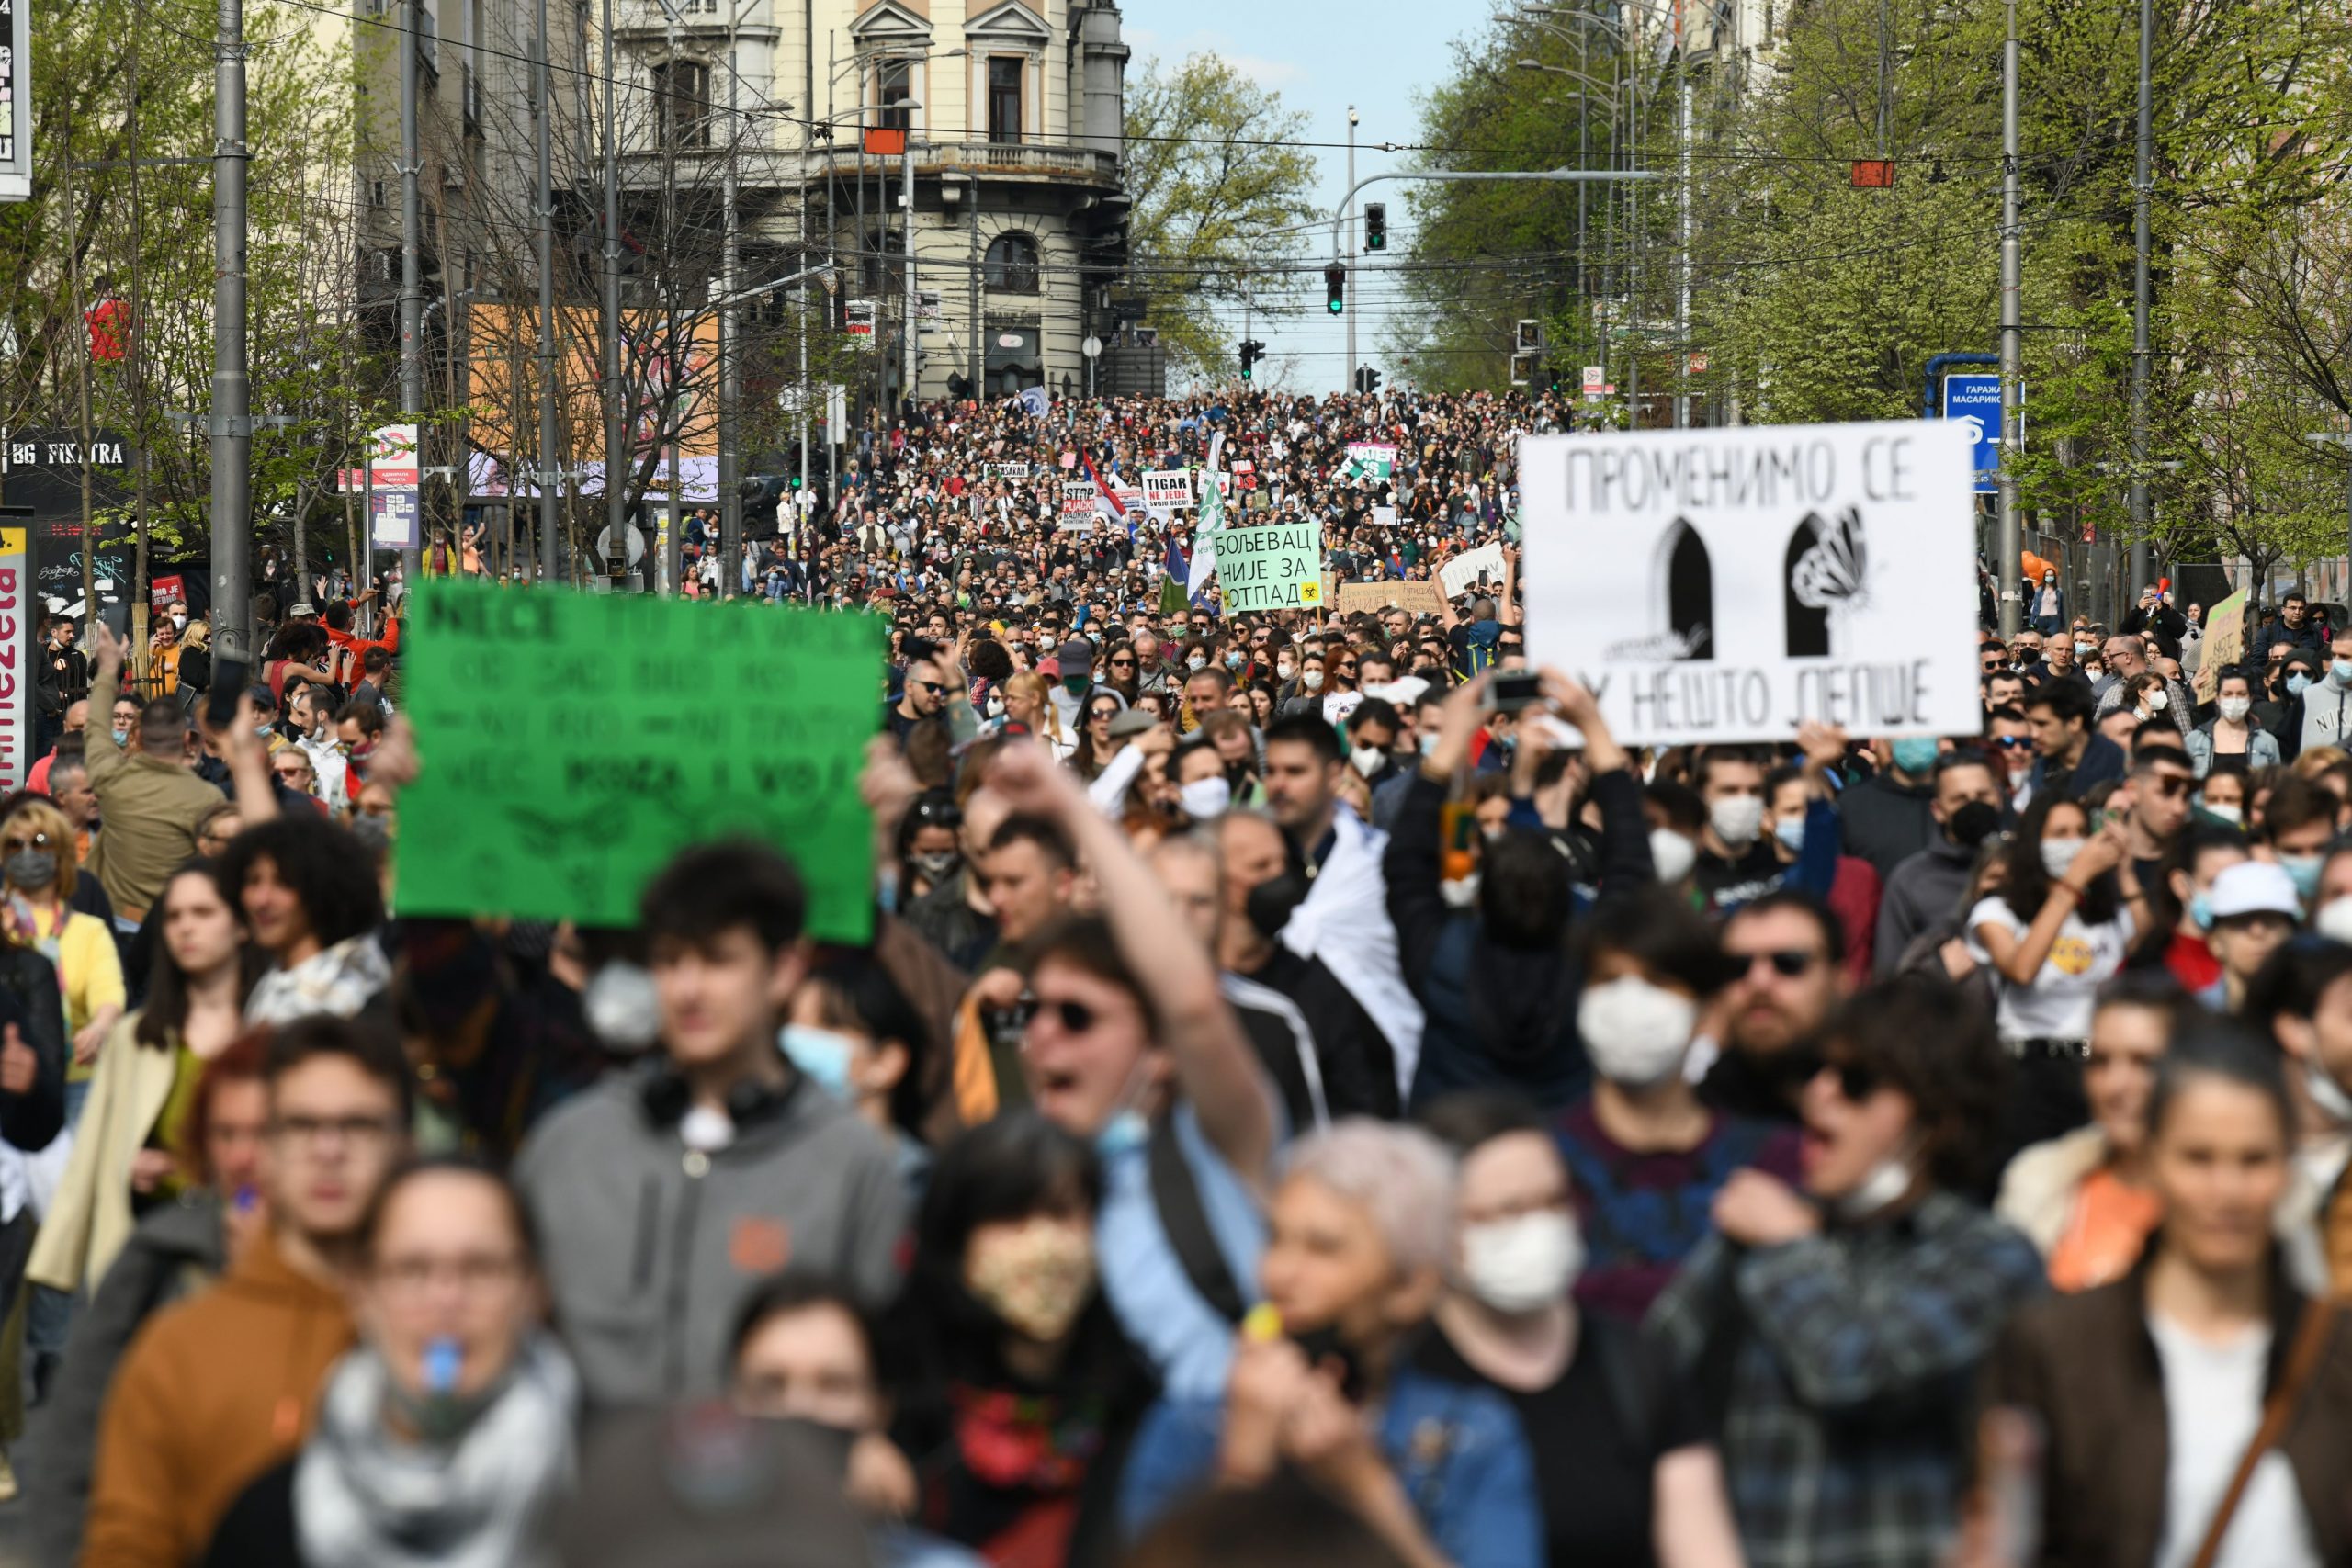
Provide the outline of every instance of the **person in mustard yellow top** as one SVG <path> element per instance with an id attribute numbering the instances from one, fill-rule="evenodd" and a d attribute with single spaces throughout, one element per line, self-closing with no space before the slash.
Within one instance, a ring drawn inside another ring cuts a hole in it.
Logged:
<path id="1" fill-rule="evenodd" d="M 40 952 L 58 969 L 72 1053 L 67 1091 L 68 1126 L 77 1120 L 102 1044 L 125 1010 L 126 988 L 113 934 L 99 919 L 66 908 L 79 875 L 75 831 L 61 811 L 44 799 L 26 799 L 0 823 L 0 880 L 5 880 L 6 909 L 0 915 L 11 940 Z"/>

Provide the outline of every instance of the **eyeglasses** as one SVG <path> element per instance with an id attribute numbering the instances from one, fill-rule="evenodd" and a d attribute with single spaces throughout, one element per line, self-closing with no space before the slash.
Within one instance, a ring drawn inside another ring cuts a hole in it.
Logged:
<path id="1" fill-rule="evenodd" d="M 397 1134 L 396 1123 L 386 1118 L 360 1116 L 338 1118 L 291 1116 L 276 1119 L 269 1127 L 272 1134 L 291 1144 L 313 1146 L 331 1137 L 340 1143 L 357 1145 L 386 1143 Z"/>
<path id="2" fill-rule="evenodd" d="M 2007 750 L 2023 750 L 2030 748 L 2035 744 L 2030 737 L 2012 736 L 1992 737 L 1990 743 L 1999 749 Z"/>
<path id="3" fill-rule="evenodd" d="M 2196 781 L 2188 775 L 2174 774 L 2170 775 L 2155 775 L 2152 781 L 2157 793 L 2165 798 L 2178 798 L 2187 796 Z"/>
<path id="4" fill-rule="evenodd" d="M 405 1258 L 388 1259 L 378 1264 L 374 1271 L 378 1283 L 390 1293 L 413 1297 L 424 1294 L 436 1280 L 456 1283 L 465 1293 L 472 1294 L 512 1284 L 525 1272 L 521 1258 L 514 1255 L 470 1254 L 455 1258 Z"/>
<path id="5" fill-rule="evenodd" d="M 933 682 L 920 682 L 915 683 L 922 690 L 933 695 L 944 695 L 949 688 L 944 684 Z"/>
<path id="6" fill-rule="evenodd" d="M 31 850 L 48 848 L 51 841 L 46 833 L 36 831 L 29 838 L 15 835 L 0 838 L 0 853 L 14 854 Z"/>
<path id="7" fill-rule="evenodd" d="M 1114 669 L 1124 667 L 1130 668 L 1134 666 L 1135 661 L 1132 658 L 1123 657 L 1114 657 L 1108 661 L 1111 667 Z"/>
<path id="8" fill-rule="evenodd" d="M 1107 706 L 1092 710 L 1089 716 L 1090 722 L 1102 722 L 1106 723 L 1116 717 L 1120 710 L 1115 707 Z"/>
<path id="9" fill-rule="evenodd" d="M 1751 953 L 1728 953 L 1742 974 L 1751 974 L 1758 964 L 1767 964 L 1779 976 L 1793 979 L 1804 976 L 1819 961 L 1817 954 L 1807 950 L 1788 949 L 1762 951 Z"/>

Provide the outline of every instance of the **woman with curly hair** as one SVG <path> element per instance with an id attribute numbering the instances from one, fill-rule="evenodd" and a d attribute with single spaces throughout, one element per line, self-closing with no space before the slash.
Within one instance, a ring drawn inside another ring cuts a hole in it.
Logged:
<path id="1" fill-rule="evenodd" d="M 222 856 L 215 874 L 222 897 L 242 914 L 254 940 L 274 961 L 247 999 L 247 1021 L 281 1023 L 321 1012 L 349 1018 L 387 988 L 391 969 L 378 935 L 386 917 L 371 853 L 352 832 L 310 813 L 292 813 L 266 819 L 242 832 Z"/>

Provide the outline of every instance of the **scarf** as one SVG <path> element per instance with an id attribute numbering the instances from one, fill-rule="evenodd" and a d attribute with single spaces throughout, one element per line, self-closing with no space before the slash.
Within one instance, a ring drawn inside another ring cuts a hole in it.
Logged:
<path id="1" fill-rule="evenodd" d="M 555 1506 L 574 1483 L 572 1427 L 578 1403 L 578 1380 L 568 1359 L 548 1335 L 535 1334 L 522 1348 L 503 1388 L 453 1446 L 418 1446 L 398 1439 L 384 1427 L 388 1372 L 375 1351 L 364 1348 L 351 1352 L 334 1369 L 322 1397 L 316 1431 L 297 1460 L 293 1488 L 296 1530 L 304 1561 L 350 1568 L 546 1568 L 554 1559 L 545 1538 Z"/>
<path id="2" fill-rule="evenodd" d="M 274 969 L 255 985 L 244 1012 L 248 1023 L 283 1023 L 321 1013 L 350 1018 L 390 985 L 390 966 L 372 931 L 339 942 L 290 969 Z"/>

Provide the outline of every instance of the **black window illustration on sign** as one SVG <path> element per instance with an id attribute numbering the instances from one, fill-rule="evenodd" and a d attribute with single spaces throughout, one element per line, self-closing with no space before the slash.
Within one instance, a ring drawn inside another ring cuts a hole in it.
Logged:
<path id="1" fill-rule="evenodd" d="M 1785 651 L 1788 657 L 1826 657 L 1830 653 L 1829 614 L 1827 606 L 1806 604 L 1798 595 L 1796 583 L 1801 566 L 1807 554 L 1819 544 L 1822 530 L 1818 514 L 1809 514 L 1792 533 L 1783 559 L 1785 640 Z"/>
<path id="2" fill-rule="evenodd" d="M 1809 513 L 1792 533 L 1786 555 L 1786 652 L 1791 656 L 1843 656 L 1849 616 L 1867 604 L 1868 550 L 1859 508 L 1849 507 L 1833 521 Z"/>
<path id="3" fill-rule="evenodd" d="M 1686 520 L 1678 518 L 1662 539 L 1656 580 L 1659 586 L 1664 626 L 1672 647 L 1667 657 L 1679 660 L 1711 660 L 1714 653 L 1711 632 L 1713 608 L 1712 562 L 1704 542 Z"/>

